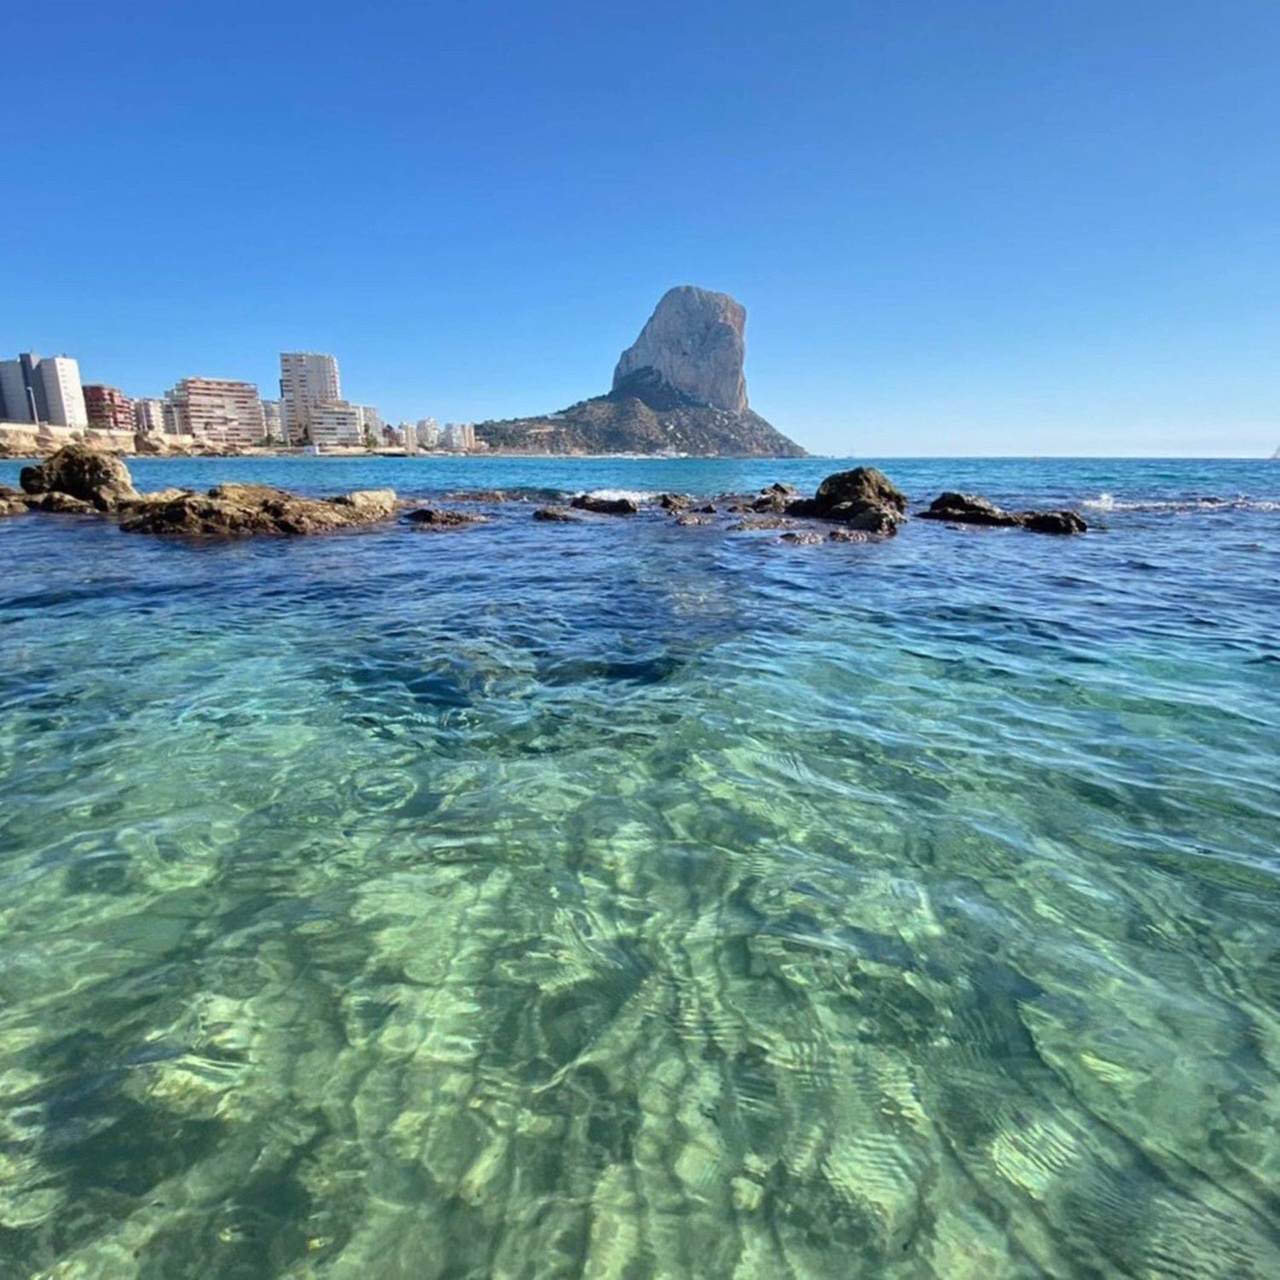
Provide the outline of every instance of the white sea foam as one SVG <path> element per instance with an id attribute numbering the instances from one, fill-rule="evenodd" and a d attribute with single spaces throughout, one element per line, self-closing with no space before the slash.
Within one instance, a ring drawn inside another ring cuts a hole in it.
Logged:
<path id="1" fill-rule="evenodd" d="M 1242 494 L 1229 499 L 1212 496 L 1191 495 L 1183 498 L 1154 500 L 1127 500 L 1105 492 L 1094 498 L 1084 500 L 1080 505 L 1088 509 L 1107 512 L 1126 511 L 1143 511 L 1202 512 L 1226 510 L 1271 511 L 1280 509 L 1280 503 L 1253 500 Z"/>
<path id="2" fill-rule="evenodd" d="M 586 491 L 583 496 L 598 499 L 613 501 L 628 499 L 638 503 L 642 503 L 654 500 L 659 496 L 657 491 L 643 491 L 639 490 L 602 488 Z"/>

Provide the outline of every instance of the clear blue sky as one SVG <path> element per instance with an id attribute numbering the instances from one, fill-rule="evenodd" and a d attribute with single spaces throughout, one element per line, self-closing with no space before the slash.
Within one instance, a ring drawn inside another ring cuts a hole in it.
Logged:
<path id="1" fill-rule="evenodd" d="M 5 68 L 4 202 L 0 202 L 0 350 L 75 354 L 87 379 L 154 396 L 187 374 L 250 378 L 270 394 L 283 348 L 336 352 L 349 398 L 376 403 L 388 418 L 478 419 L 549 410 L 607 389 L 614 363 L 668 285 L 691 282 L 732 293 L 748 307 L 748 381 L 753 407 L 814 451 L 839 454 L 1066 453 L 1264 454 L 1280 444 L 1280 13 L 1276 0 L 848 0 L 817 3 L 569 2 L 88 4 L 75 0 L 10 26 Z"/>

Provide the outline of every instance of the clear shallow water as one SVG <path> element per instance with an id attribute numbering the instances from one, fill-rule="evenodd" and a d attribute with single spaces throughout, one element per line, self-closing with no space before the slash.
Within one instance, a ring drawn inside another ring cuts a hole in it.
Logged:
<path id="1" fill-rule="evenodd" d="M 1280 468 L 1261 463 L 905 462 L 884 465 L 915 498 L 963 486 L 1015 505 L 1091 502 L 1095 533 L 1073 541 L 912 523 L 891 543 L 800 548 L 643 517 L 589 526 L 536 525 L 518 503 L 493 508 L 493 525 L 438 536 L 393 529 L 320 539 L 193 546 L 126 536 L 97 521 L 35 516 L 0 523 L 0 1275 L 77 1277 L 320 1276 L 1270 1277 L 1280 1273 L 1280 917 L 1276 847 L 1280 821 Z M 499 487 L 725 491 L 785 479 L 809 489 L 836 464 L 462 460 L 136 463 L 141 487 L 257 478 L 319 493 L 387 483 L 406 493 Z"/>

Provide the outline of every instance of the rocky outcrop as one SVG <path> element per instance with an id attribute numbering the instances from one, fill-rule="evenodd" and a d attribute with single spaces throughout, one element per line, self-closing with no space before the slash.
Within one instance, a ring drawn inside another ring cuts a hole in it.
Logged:
<path id="1" fill-rule="evenodd" d="M 612 391 L 624 390 L 637 375 L 647 381 L 652 376 L 694 401 L 733 413 L 743 413 L 748 406 L 745 376 L 745 307 L 727 295 L 691 286 L 678 286 L 665 293 L 634 344 L 621 355 L 614 374 Z"/>
<path id="2" fill-rule="evenodd" d="M 949 491 L 942 494 L 932 502 L 927 511 L 920 513 L 922 519 L 992 527 L 1020 527 L 1033 532 L 1068 535 L 1086 532 L 1088 525 L 1074 510 L 1011 512 L 999 507 L 982 497 Z"/>
<path id="3" fill-rule="evenodd" d="M 405 518 L 410 523 L 422 530 L 437 530 L 461 527 L 488 522 L 488 518 L 484 515 L 447 509 L 423 507 L 407 512 Z"/>
<path id="4" fill-rule="evenodd" d="M 31 495 L 59 493 L 92 505 L 98 511 L 111 511 L 122 502 L 138 497 L 127 467 L 119 458 L 99 452 L 79 444 L 71 444 L 60 449 L 42 463 L 21 469 L 19 481 L 23 490 Z"/>
<path id="5" fill-rule="evenodd" d="M 907 498 L 881 471 L 871 467 L 860 467 L 847 471 L 833 474 L 823 480 L 813 498 L 790 501 L 785 508 L 787 514 L 837 522 L 855 531 L 888 535 L 894 533 L 905 518 Z"/>
<path id="6" fill-rule="evenodd" d="M 731 297 L 683 285 L 666 293 L 637 340 L 619 359 L 610 392 L 544 416 L 478 424 L 476 436 L 492 449 L 538 453 L 670 453 L 700 456 L 805 456 L 805 452 L 748 407 L 744 369 L 745 309 Z"/>
<path id="7" fill-rule="evenodd" d="M 639 505 L 631 498 L 623 497 L 612 499 L 583 494 L 571 499 L 570 506 L 576 509 L 604 515 L 636 515 L 639 511 Z"/>
<path id="8" fill-rule="evenodd" d="M 120 527 L 126 532 L 203 537 L 222 537 L 261 534 L 288 535 L 316 534 L 389 520 L 397 508 L 396 496 L 392 490 L 357 491 L 333 499 L 313 499 L 264 485 L 228 484 L 210 489 L 206 494 L 187 492 L 157 501 L 140 500 L 132 503 Z"/>

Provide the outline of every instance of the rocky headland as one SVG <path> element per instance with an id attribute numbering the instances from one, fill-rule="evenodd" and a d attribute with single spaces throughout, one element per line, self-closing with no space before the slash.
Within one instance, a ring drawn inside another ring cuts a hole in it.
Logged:
<path id="1" fill-rule="evenodd" d="M 666 292 L 634 344 L 619 357 L 610 392 L 547 415 L 477 424 L 476 436 L 492 449 L 552 453 L 676 453 L 700 456 L 806 456 L 805 451 L 749 408 L 745 376 L 745 308 L 730 296 L 691 286 L 679 286 Z"/>

